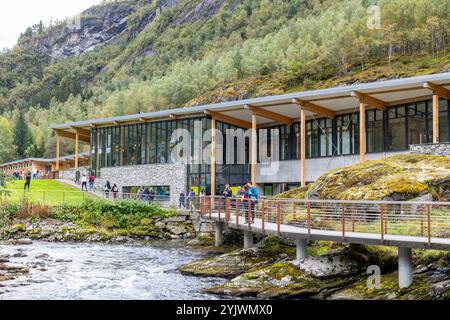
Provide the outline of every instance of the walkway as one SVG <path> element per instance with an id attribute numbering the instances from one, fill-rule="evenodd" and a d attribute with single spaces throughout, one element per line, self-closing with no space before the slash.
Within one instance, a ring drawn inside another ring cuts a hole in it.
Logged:
<path id="1" fill-rule="evenodd" d="M 263 199 L 253 206 L 249 202 L 236 199 L 224 199 L 220 197 L 204 197 L 200 206 L 200 212 L 203 218 L 215 221 L 216 247 L 223 244 L 223 231 L 225 227 L 244 230 L 244 247 L 248 248 L 253 246 L 253 233 L 290 238 L 296 240 L 297 246 L 297 259 L 305 259 L 308 255 L 307 250 L 308 240 L 318 240 L 357 244 L 391 246 L 398 246 L 399 282 L 400 289 L 411 285 L 413 278 L 412 249 L 425 249 L 450 250 L 450 202 L 415 202 L 359 201 L 304 200 L 282 199 Z"/>
<path id="2" fill-rule="evenodd" d="M 60 179 L 56 181 L 58 181 L 65 184 L 78 189 L 81 191 L 81 185 L 76 184 L 74 181 L 67 179 Z M 103 199 L 104 197 L 104 193 L 101 191 L 95 190 L 94 188 L 94 191 L 88 191 L 88 193 L 96 196 Z M 88 187 L 89 189 L 89 184 Z"/>

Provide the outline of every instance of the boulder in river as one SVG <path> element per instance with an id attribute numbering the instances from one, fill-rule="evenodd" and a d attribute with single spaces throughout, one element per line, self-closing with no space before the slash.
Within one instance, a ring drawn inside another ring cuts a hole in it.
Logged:
<path id="1" fill-rule="evenodd" d="M 239 276 L 233 279 L 229 282 L 206 290 L 206 292 L 222 295 L 245 296 L 252 296 L 260 298 L 321 298 L 327 295 L 331 292 L 341 289 L 359 279 L 359 275 L 366 265 L 366 261 L 361 256 L 349 254 L 346 249 L 316 257 L 312 257 L 299 261 L 285 261 L 262 267 Z"/>
<path id="2" fill-rule="evenodd" d="M 294 248 L 283 243 L 277 237 L 270 237 L 264 239 L 253 248 L 235 251 L 218 256 L 191 263 L 180 268 L 180 271 L 185 274 L 201 276 L 234 277 L 241 274 L 279 261 L 286 260 L 293 257 L 294 253 Z"/>

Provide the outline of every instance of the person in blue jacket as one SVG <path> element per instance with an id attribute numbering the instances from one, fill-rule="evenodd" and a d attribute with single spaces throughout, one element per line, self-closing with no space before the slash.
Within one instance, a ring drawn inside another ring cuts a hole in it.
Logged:
<path id="1" fill-rule="evenodd" d="M 258 202 L 259 196 L 258 190 L 256 186 L 249 183 L 248 186 L 249 186 L 248 193 L 248 200 L 250 201 L 251 205 L 251 215 L 252 219 L 251 223 L 253 224 L 255 219 L 256 210 Z"/>

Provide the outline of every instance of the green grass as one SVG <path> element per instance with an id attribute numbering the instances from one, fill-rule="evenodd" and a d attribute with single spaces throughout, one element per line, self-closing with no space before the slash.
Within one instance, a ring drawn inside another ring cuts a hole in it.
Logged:
<path id="1" fill-rule="evenodd" d="M 18 202 L 25 198 L 34 203 L 39 203 L 53 206 L 65 204 L 68 205 L 77 205 L 82 203 L 83 199 L 94 196 L 85 192 L 83 193 L 78 189 L 57 181 L 51 180 L 32 180 L 31 182 L 30 191 L 24 191 L 24 181 L 8 181 L 7 184 L 6 189 L 11 191 L 10 197 L 5 198 L 9 201 Z"/>

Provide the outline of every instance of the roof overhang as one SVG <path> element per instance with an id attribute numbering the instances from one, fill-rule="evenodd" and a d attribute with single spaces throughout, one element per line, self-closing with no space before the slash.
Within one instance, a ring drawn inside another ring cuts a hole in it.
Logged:
<path id="1" fill-rule="evenodd" d="M 80 141 L 89 142 L 89 133 L 92 128 L 99 127 L 175 119 L 200 116 L 207 114 L 213 117 L 215 115 L 226 122 L 243 124 L 247 125 L 252 122 L 252 114 L 256 115 L 258 126 L 266 126 L 277 123 L 288 124 L 300 119 L 300 109 L 304 109 L 308 118 L 315 117 L 333 117 L 339 114 L 351 112 L 359 107 L 360 103 L 368 104 L 368 108 L 386 109 L 386 107 L 423 100 L 430 99 L 434 93 L 444 98 L 450 98 L 450 72 L 437 74 L 351 85 L 318 90 L 300 92 L 213 104 L 147 113 L 82 121 L 51 126 L 59 135 L 73 139 L 78 131 Z"/>

